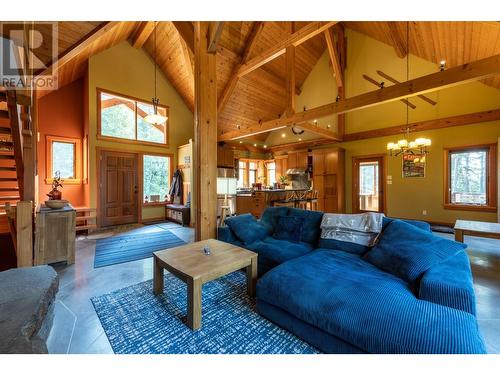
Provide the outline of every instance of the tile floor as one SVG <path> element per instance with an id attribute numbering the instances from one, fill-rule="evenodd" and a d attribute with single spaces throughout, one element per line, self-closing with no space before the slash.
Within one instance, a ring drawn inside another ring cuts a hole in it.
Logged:
<path id="1" fill-rule="evenodd" d="M 95 269 L 93 268 L 96 239 L 124 233 L 148 233 L 168 229 L 185 241 L 190 243 L 195 238 L 192 228 L 185 228 L 173 223 L 161 223 L 147 226 L 135 225 L 119 227 L 78 237 L 76 249 L 76 263 L 70 266 L 57 265 L 56 269 L 60 276 L 60 288 L 56 302 L 54 324 L 48 343 L 49 351 L 53 353 L 113 353 L 110 345 L 90 300 L 92 296 L 104 294 L 152 278 L 152 258 Z M 479 325 L 490 353 L 500 353 L 500 241 L 495 240 L 466 237 L 466 242 L 470 245 L 469 253 L 473 270 L 477 297 Z M 446 237 L 452 236 L 442 234 Z"/>

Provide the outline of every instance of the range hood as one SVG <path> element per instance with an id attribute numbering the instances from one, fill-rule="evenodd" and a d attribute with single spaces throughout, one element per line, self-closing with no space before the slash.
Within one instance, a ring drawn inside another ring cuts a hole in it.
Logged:
<path id="1" fill-rule="evenodd" d="M 306 170 L 301 168 L 290 168 L 292 169 L 288 169 L 286 172 L 287 175 L 301 175 L 306 174 Z"/>

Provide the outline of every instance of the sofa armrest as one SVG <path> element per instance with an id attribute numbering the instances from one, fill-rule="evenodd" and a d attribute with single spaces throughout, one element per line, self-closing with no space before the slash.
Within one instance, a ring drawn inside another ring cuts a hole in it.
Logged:
<path id="1" fill-rule="evenodd" d="M 472 276 L 469 259 L 465 251 L 461 252 L 448 260 L 426 271 L 421 279 L 418 298 L 424 300 L 461 310 L 476 316 L 476 303 Z"/>
<path id="2" fill-rule="evenodd" d="M 225 242 L 234 244 L 240 242 L 229 227 L 225 226 L 226 227 L 218 227 L 218 237 L 217 235 L 218 240 Z"/>

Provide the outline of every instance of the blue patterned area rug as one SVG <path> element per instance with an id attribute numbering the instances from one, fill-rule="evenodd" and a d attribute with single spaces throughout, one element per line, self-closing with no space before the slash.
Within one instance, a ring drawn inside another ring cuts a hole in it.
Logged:
<path id="1" fill-rule="evenodd" d="M 153 252 L 186 244 L 187 243 L 168 230 L 163 230 L 158 232 L 143 233 L 115 236 L 97 240 L 96 245 L 94 261 L 94 268 L 103 267 L 116 264 L 128 262 L 152 257 Z"/>
<path id="2" fill-rule="evenodd" d="M 186 326 L 187 303 L 186 298 L 186 285 L 168 272 L 165 276 L 165 293 L 155 297 L 152 292 L 152 280 L 121 289 L 114 292 L 91 299 L 98 316 L 115 353 L 122 354 L 278 354 L 303 354 L 319 353 L 316 349 L 285 330 L 277 326 L 259 315 L 255 310 L 255 301 L 246 295 L 246 278 L 243 272 L 238 271 L 203 285 L 202 296 L 202 327 L 194 332 Z"/>

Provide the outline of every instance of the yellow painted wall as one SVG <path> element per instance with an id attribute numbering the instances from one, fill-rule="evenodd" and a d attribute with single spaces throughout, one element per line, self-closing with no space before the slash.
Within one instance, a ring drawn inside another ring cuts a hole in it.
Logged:
<path id="1" fill-rule="evenodd" d="M 174 154 L 174 169 L 177 164 L 177 147 L 188 142 L 193 137 L 194 127 L 193 115 L 177 92 L 159 70 L 157 74 L 157 95 L 161 104 L 169 106 L 169 132 L 168 147 L 162 146 L 134 145 L 102 140 L 97 140 L 97 100 L 96 89 L 101 88 L 139 98 L 149 102 L 154 95 L 153 72 L 153 62 L 149 55 L 141 49 L 135 49 L 126 41 L 89 58 L 88 68 L 89 126 L 89 149 L 90 207 L 97 207 L 97 172 L 96 147 L 115 149 L 121 151 L 132 151 Z M 163 207 L 142 207 L 142 219 L 161 217 L 164 213 Z"/>
<path id="2" fill-rule="evenodd" d="M 431 138 L 433 143 L 427 158 L 426 178 L 402 178 L 402 164 L 401 157 L 387 157 L 387 174 L 392 176 L 392 185 L 386 185 L 387 201 L 387 215 L 451 223 L 457 218 L 496 221 L 496 213 L 487 213 L 464 211 L 446 210 L 442 207 L 443 201 L 444 166 L 443 147 L 488 143 L 496 143 L 500 135 L 500 121 L 491 122 L 410 134 L 411 139 L 421 136 Z M 376 89 L 374 85 L 364 79 L 361 74 L 366 74 L 379 81 L 384 80 L 375 73 L 378 69 L 402 81 L 406 80 L 406 59 L 399 59 L 391 47 L 354 31 L 347 30 L 347 43 L 346 96 L 350 97 Z M 473 82 L 426 95 L 439 103 L 434 107 L 418 98 L 409 99 L 418 108 L 409 110 L 409 123 L 413 122 L 493 109 L 500 108 L 500 91 L 478 82 Z M 328 61 L 328 55 L 326 51 L 303 84 L 301 95 L 297 97 L 297 110 L 301 110 L 305 104 L 308 109 L 334 101 L 337 94 L 334 77 Z M 365 109 L 351 112 L 346 115 L 346 132 L 349 133 L 404 124 L 406 120 L 406 105 L 397 101 Z M 400 138 L 394 136 L 351 142 L 345 142 L 339 145 L 346 149 L 346 210 L 351 211 L 352 163 L 352 156 L 386 154 L 386 143 Z M 438 66 L 412 55 L 410 55 L 410 79 L 438 71 Z M 287 129 L 287 138 L 281 138 L 282 131 L 272 132 L 266 141 L 268 145 L 292 142 L 294 137 Z M 320 126 L 332 125 L 332 130 L 336 129 L 335 118 L 318 119 Z M 318 138 L 318 136 L 305 133 L 300 137 L 304 139 Z M 428 211 L 426 217 L 422 213 L 423 209 Z"/>

